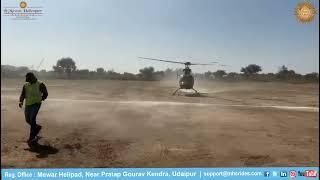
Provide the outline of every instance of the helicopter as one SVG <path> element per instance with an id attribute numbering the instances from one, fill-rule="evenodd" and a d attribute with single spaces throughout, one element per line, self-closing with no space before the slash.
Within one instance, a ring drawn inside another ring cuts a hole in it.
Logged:
<path id="1" fill-rule="evenodd" d="M 185 66 L 185 68 L 183 70 L 183 75 L 180 77 L 179 82 L 179 87 L 174 91 L 172 95 L 174 95 L 181 89 L 189 89 L 193 90 L 196 94 L 199 94 L 199 92 L 193 88 L 194 84 L 194 78 L 191 72 L 192 72 L 190 68 L 191 65 L 215 65 L 213 64 L 207 64 L 195 63 L 187 62 L 171 61 L 167 60 L 150 58 L 143 57 L 139 57 L 137 58 L 143 59 L 155 61 L 167 62 L 169 63 L 184 64 Z M 219 63 L 217 62 L 210 62 L 213 63 Z"/>

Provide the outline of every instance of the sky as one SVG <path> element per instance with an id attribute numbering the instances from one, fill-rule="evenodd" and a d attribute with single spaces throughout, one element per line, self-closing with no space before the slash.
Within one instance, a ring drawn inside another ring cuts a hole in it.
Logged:
<path id="1" fill-rule="evenodd" d="M 9 17 L 3 17 L 3 9 L 7 6 L 19 6 L 19 0 L 1 0 L 1 6 L 1 65 L 8 65 L 37 67 L 43 57 L 44 59 L 40 69 L 52 70 L 52 66 L 62 57 L 69 57 L 73 58 L 78 69 L 87 69 L 94 70 L 98 67 L 119 72 L 127 72 L 136 73 L 143 67 L 152 66 L 157 70 L 164 70 L 168 68 L 182 68 L 182 65 L 142 60 L 138 60 L 139 56 L 180 61 L 188 61 L 196 63 L 205 63 L 217 61 L 228 66 L 224 67 L 219 65 L 207 66 L 191 66 L 193 72 L 215 71 L 221 69 L 231 72 L 240 72 L 240 68 L 252 63 L 262 66 L 263 73 L 277 72 L 281 65 L 285 65 L 290 69 L 302 74 L 313 72 L 319 72 L 319 16 L 311 24 L 303 24 L 298 22 L 294 14 L 294 9 L 301 0 L 203 0 L 199 1 L 195 0 L 79 0 L 75 1 L 55 0 L 25 0 L 29 6 L 42 6 L 44 11 L 43 15 L 35 20 L 13 20 Z M 319 13 L 319 0 L 311 0 Z"/>

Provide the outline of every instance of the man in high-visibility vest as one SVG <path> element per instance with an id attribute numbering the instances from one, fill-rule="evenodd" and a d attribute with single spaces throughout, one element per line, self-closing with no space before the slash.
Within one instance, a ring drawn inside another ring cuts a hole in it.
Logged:
<path id="1" fill-rule="evenodd" d="M 19 107 L 22 108 L 23 106 L 24 98 L 25 100 L 25 112 L 24 110 L 25 118 L 26 122 L 31 126 L 30 131 L 30 135 L 28 141 L 28 143 L 32 143 L 36 141 L 38 138 L 37 136 L 41 129 L 41 126 L 36 123 L 36 118 L 38 113 L 41 106 L 42 101 L 43 101 L 47 98 L 48 94 L 45 84 L 37 80 L 37 79 L 33 73 L 27 73 L 26 76 L 26 82 L 23 87 L 20 97 Z"/>

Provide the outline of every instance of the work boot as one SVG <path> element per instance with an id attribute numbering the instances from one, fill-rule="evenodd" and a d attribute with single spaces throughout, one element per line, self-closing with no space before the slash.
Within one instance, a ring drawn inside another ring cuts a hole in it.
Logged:
<path id="1" fill-rule="evenodd" d="M 33 137 L 35 138 L 29 138 L 29 141 L 28 139 L 27 143 L 30 148 L 35 147 L 38 145 L 38 140 L 41 138 L 38 136 Z"/>
<path id="2" fill-rule="evenodd" d="M 27 142 L 29 146 L 34 144 L 35 141 L 36 143 L 36 137 L 32 138 L 29 138 Z"/>
<path id="3" fill-rule="evenodd" d="M 40 131 L 42 127 L 43 126 L 37 125 L 35 136 L 36 134 L 37 136 Z"/>

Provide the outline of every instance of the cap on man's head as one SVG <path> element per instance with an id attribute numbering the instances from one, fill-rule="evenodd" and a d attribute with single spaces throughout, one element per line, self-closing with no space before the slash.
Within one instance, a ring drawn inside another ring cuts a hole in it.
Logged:
<path id="1" fill-rule="evenodd" d="M 26 82 L 31 82 L 31 83 L 35 81 L 37 81 L 37 79 L 33 73 L 32 72 L 28 72 L 30 73 L 27 73 L 25 77 L 26 77 Z"/>
<path id="2" fill-rule="evenodd" d="M 35 77 L 35 76 L 32 72 L 28 72 L 26 75 L 26 77 Z"/>

